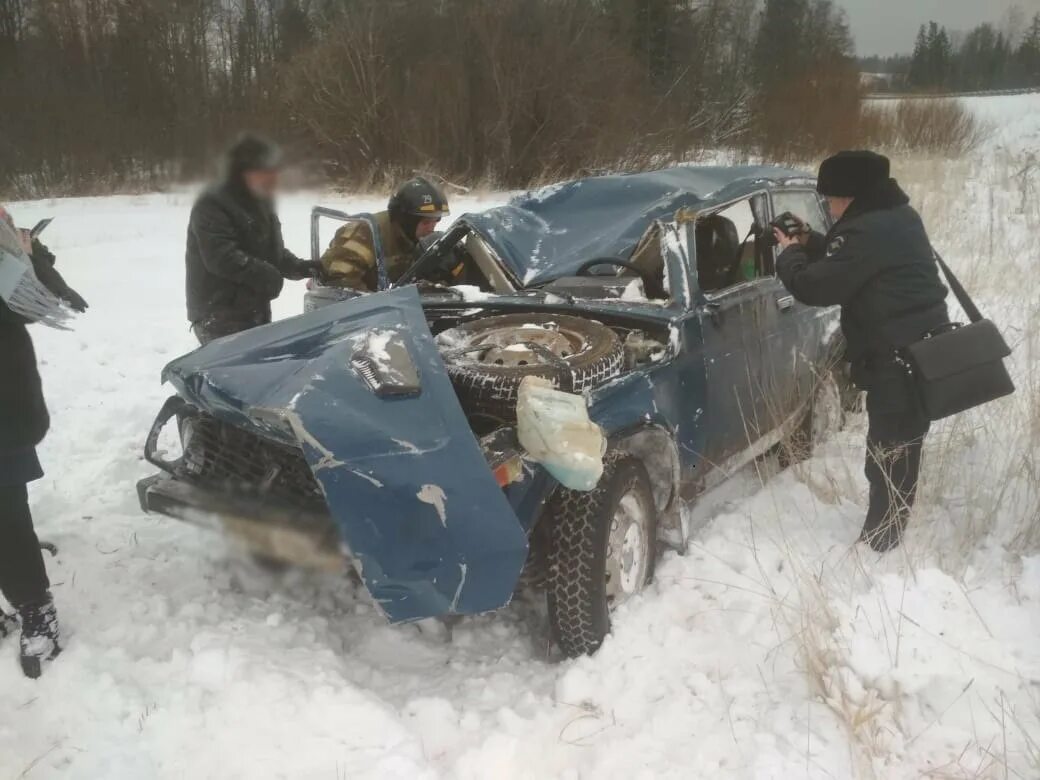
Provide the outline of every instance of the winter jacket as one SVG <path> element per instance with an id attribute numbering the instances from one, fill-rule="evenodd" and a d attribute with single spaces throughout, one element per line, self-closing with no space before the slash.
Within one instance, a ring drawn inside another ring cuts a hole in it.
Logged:
<path id="1" fill-rule="evenodd" d="M 284 279 L 301 279 L 308 275 L 302 261 L 285 248 L 280 223 L 272 205 L 260 202 L 246 192 L 242 185 L 226 182 L 203 193 L 193 207 L 187 232 L 186 275 L 187 312 L 189 321 L 222 320 L 249 322 L 259 324 L 271 322 L 270 302 L 280 294 Z"/>
<path id="2" fill-rule="evenodd" d="M 26 326 L 28 321 L 14 312 L 0 299 L 0 366 L 4 377 L 0 384 L 0 454 L 8 454 L 30 448 L 42 441 L 49 427 L 50 419 L 45 402 L 32 339 Z M 65 297 L 70 289 L 54 266 L 55 258 L 44 245 L 34 241 L 32 258 L 35 274 L 56 296 Z"/>
<path id="3" fill-rule="evenodd" d="M 921 219 L 893 178 L 873 193 L 857 198 L 825 237 L 814 233 L 806 247 L 795 244 L 787 248 L 777 260 L 776 269 L 781 280 L 798 301 L 813 306 L 841 305 L 841 325 L 848 345 L 847 358 L 853 367 L 853 379 L 863 388 L 869 387 L 873 367 L 891 362 L 896 350 L 922 338 L 927 333 L 949 321 L 945 301 L 948 291 L 941 282 L 935 256 Z"/>
<path id="4" fill-rule="evenodd" d="M 370 227 L 365 222 L 351 222 L 338 229 L 321 260 L 329 285 L 343 287 L 365 292 L 377 291 L 378 286 L 376 253 Z M 399 225 L 391 220 L 389 212 L 381 212 L 374 215 L 379 232 L 382 251 L 385 259 L 389 281 L 393 283 L 409 269 L 419 255 L 419 243 L 410 239 Z"/>

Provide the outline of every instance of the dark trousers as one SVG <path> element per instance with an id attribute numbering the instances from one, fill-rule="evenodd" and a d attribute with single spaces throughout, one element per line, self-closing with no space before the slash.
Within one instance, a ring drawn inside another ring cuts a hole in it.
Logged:
<path id="1" fill-rule="evenodd" d="M 920 407 L 910 378 L 898 370 L 884 372 L 873 380 L 867 394 L 868 428 L 865 472 L 870 488 L 869 506 L 861 538 L 879 549 L 888 550 L 900 543 L 916 498 L 921 465 L 923 443 L 931 424 Z"/>
<path id="2" fill-rule="evenodd" d="M 50 587 L 38 539 L 34 529 L 28 501 L 27 485 L 22 484 L 11 486 L 0 485 L 0 591 L 8 602 L 16 608 L 44 600 Z"/>
<path id="3" fill-rule="evenodd" d="M 257 327 L 271 321 L 261 313 L 252 316 L 233 318 L 214 316 L 193 323 L 192 328 L 200 344 L 204 346 L 214 340 Z"/>

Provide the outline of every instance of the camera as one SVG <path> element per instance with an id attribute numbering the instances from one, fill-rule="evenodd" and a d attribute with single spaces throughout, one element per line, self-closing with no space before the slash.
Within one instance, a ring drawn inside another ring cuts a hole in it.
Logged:
<path id="1" fill-rule="evenodd" d="M 792 238 L 809 232 L 808 226 L 798 217 L 791 212 L 785 212 L 768 224 L 770 229 L 767 233 L 766 238 L 767 242 L 773 247 L 778 243 L 772 229 L 778 229 L 787 236 Z"/>

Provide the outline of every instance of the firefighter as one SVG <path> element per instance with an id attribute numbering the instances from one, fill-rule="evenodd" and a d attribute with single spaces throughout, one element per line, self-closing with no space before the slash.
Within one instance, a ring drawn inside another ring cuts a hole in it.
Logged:
<path id="1" fill-rule="evenodd" d="M 433 235 L 441 219 L 450 214 L 448 202 L 443 190 L 421 176 L 406 182 L 390 199 L 387 210 L 374 215 L 386 264 L 388 279 L 392 284 L 403 275 L 420 255 L 425 242 Z M 378 289 L 376 251 L 369 226 L 362 222 L 351 222 L 338 230 L 321 260 L 326 283 L 333 286 L 349 288 L 362 292 L 372 292 Z"/>
<path id="2" fill-rule="evenodd" d="M 868 419 L 866 474 L 870 488 L 869 508 L 860 539 L 882 553 L 900 545 L 917 492 L 923 443 L 930 426 L 915 392 L 913 382 L 898 351 L 948 322 L 945 289 L 923 221 L 891 174 L 889 159 L 869 151 L 848 151 L 827 159 L 820 168 L 817 189 L 826 199 L 835 222 L 827 236 L 796 229 L 790 236 L 777 228 L 776 237 L 782 249 L 775 268 L 781 280 L 796 299 L 811 306 L 841 306 L 841 321 L 855 385 L 866 391 Z"/>
<path id="3" fill-rule="evenodd" d="M 205 344 L 212 340 L 271 322 L 271 301 L 280 295 L 285 279 L 296 280 L 320 275 L 320 264 L 301 260 L 285 248 L 281 227 L 275 208 L 282 154 L 274 143 L 246 133 L 227 152 L 225 179 L 200 195 L 192 210 L 187 236 L 186 265 L 187 314 L 199 342 Z"/>

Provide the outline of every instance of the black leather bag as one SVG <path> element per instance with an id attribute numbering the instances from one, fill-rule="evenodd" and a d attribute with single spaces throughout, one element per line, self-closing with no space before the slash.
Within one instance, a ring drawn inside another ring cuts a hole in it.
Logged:
<path id="1" fill-rule="evenodd" d="M 903 349 L 902 353 L 912 372 L 925 413 L 933 422 L 1014 393 L 1015 386 L 1003 362 L 1012 352 L 995 325 L 983 317 L 966 291 L 940 256 L 935 258 L 945 274 L 951 289 L 971 321 L 968 325 L 952 324 Z"/>

